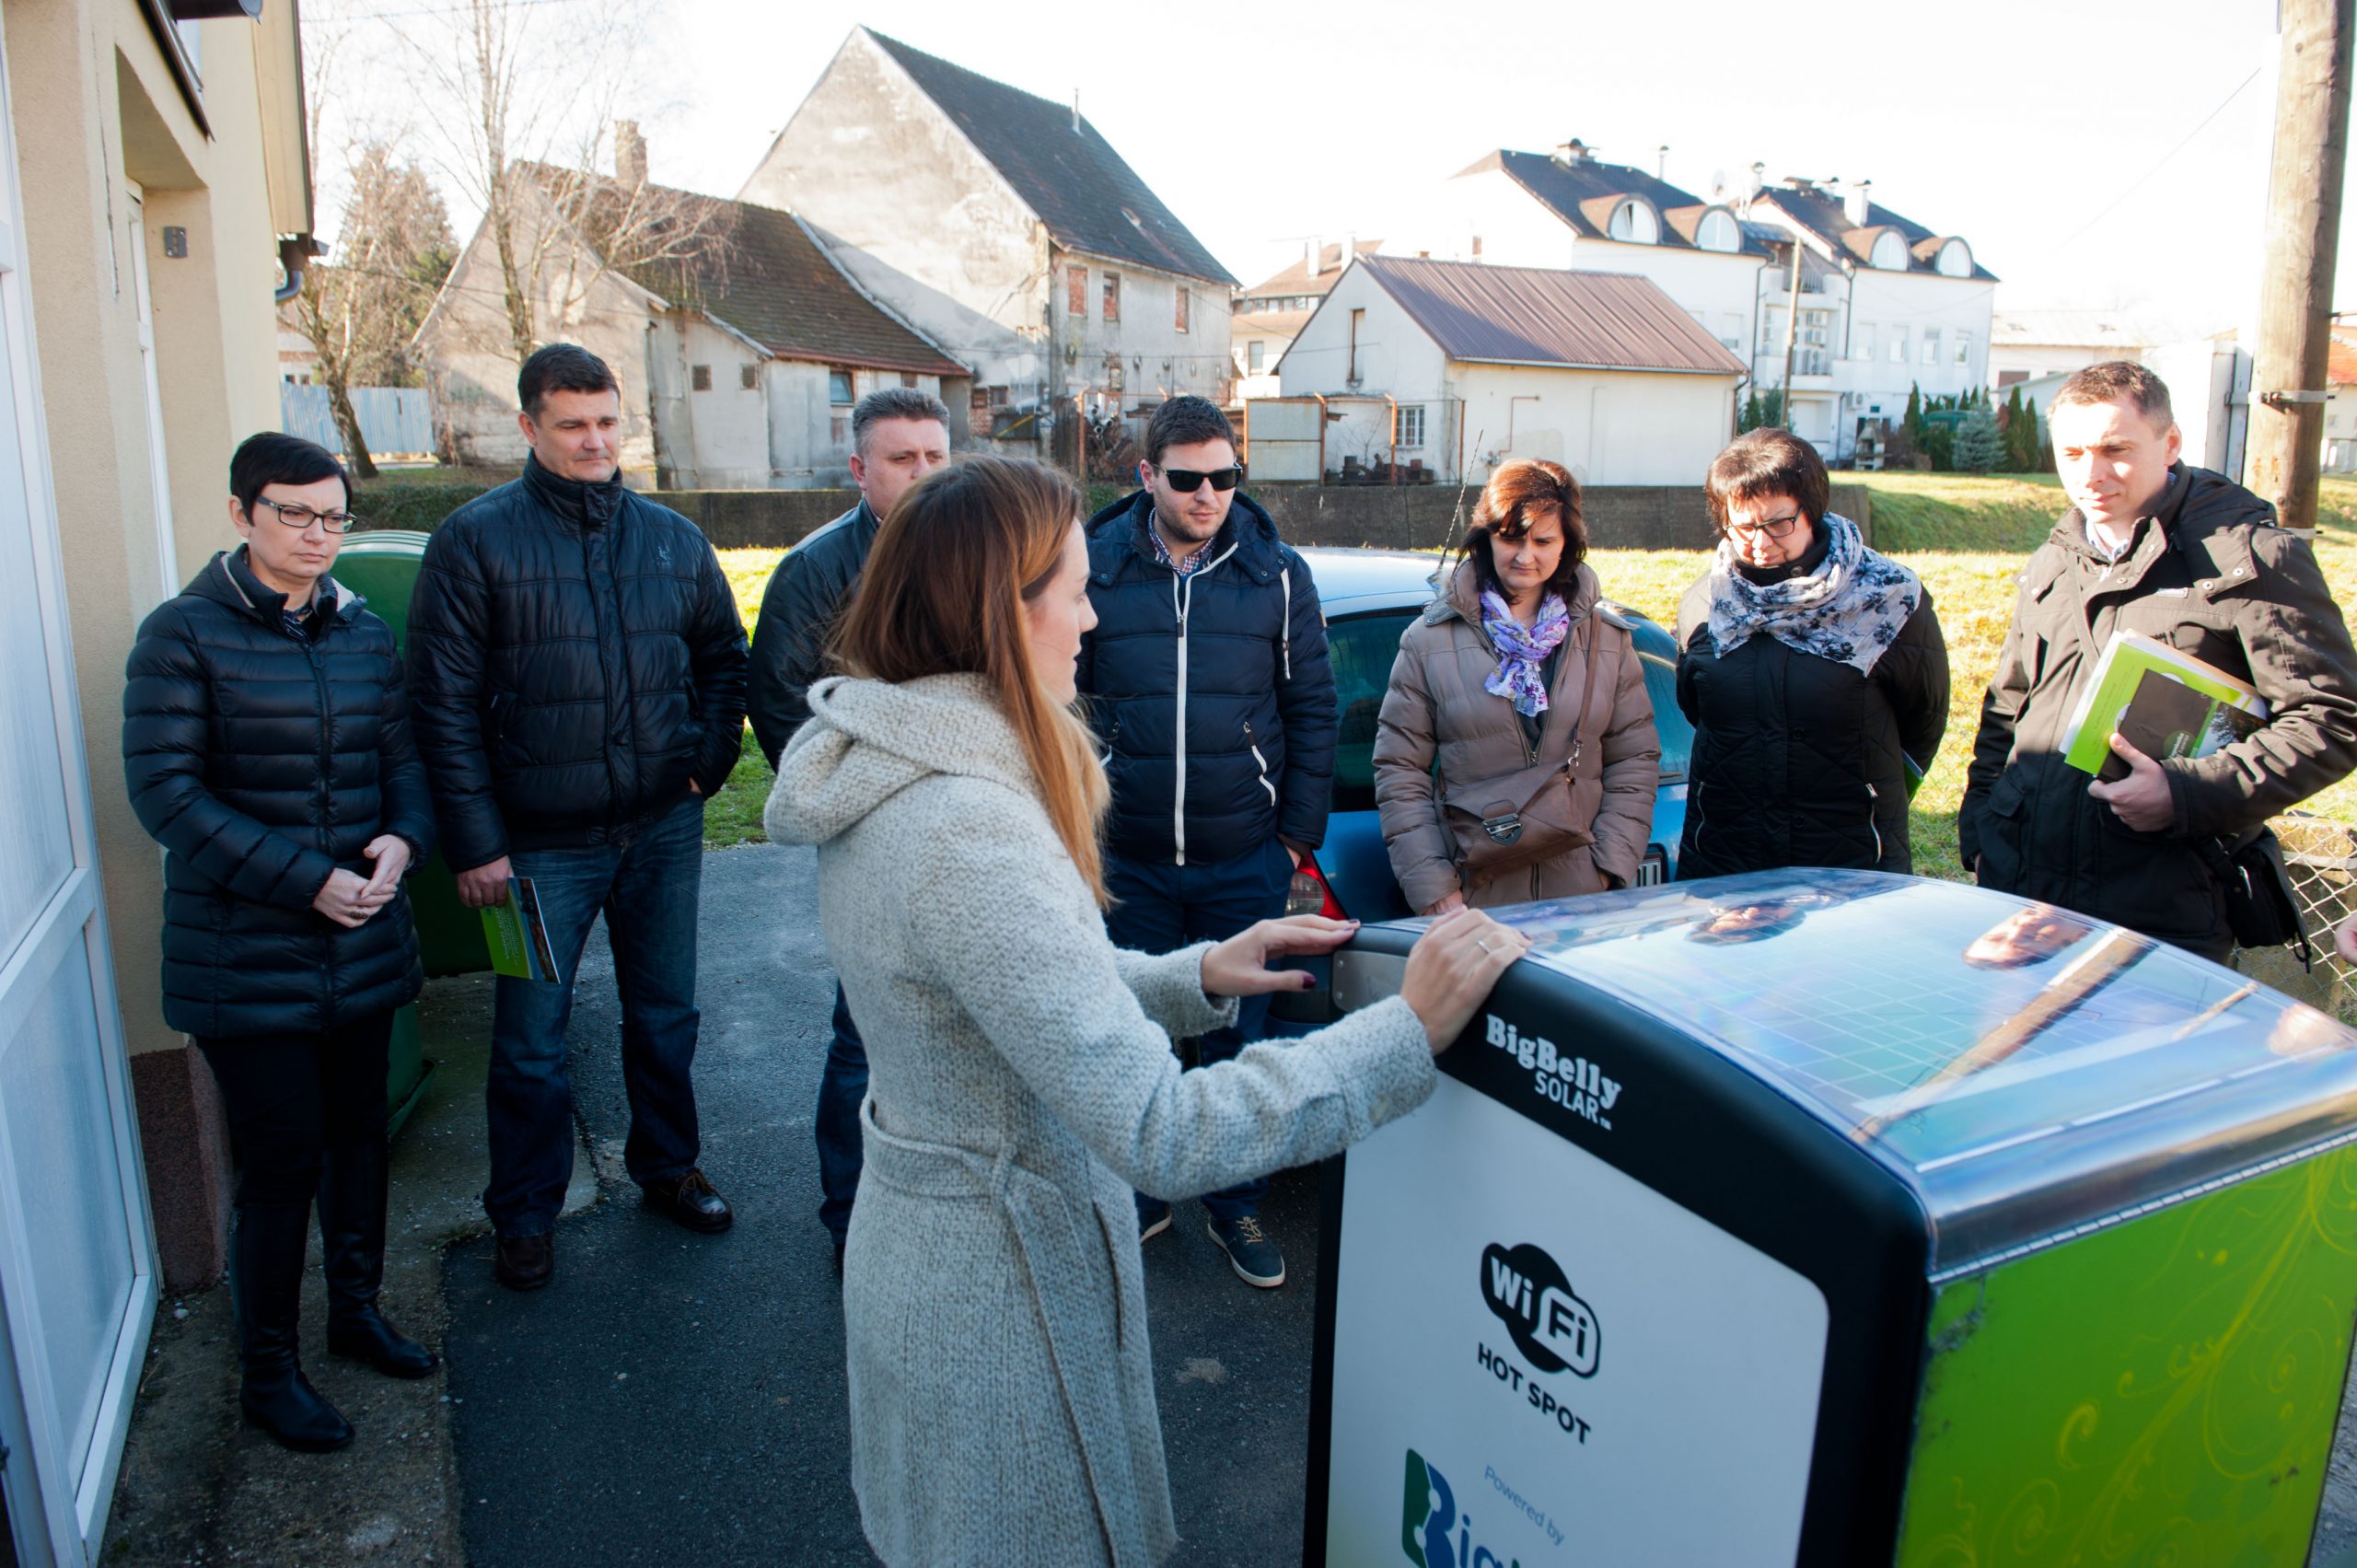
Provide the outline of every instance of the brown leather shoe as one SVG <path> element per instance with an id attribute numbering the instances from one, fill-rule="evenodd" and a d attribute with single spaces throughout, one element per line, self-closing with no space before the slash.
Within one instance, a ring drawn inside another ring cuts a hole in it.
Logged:
<path id="1" fill-rule="evenodd" d="M 698 1168 L 691 1168 L 680 1176 L 645 1183 L 643 1187 L 645 1205 L 662 1211 L 681 1226 L 701 1233 L 715 1233 L 727 1230 L 734 1221 L 730 1206 Z"/>
<path id="2" fill-rule="evenodd" d="M 497 1237 L 493 1273 L 500 1283 L 513 1290 L 527 1291 L 543 1287 L 552 1280 L 554 1261 L 552 1237 L 545 1233 L 532 1236 Z"/>

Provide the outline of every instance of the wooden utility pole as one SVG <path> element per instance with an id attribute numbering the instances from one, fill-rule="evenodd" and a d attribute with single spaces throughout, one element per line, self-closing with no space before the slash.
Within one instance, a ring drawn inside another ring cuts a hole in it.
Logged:
<path id="1" fill-rule="evenodd" d="M 2351 44 L 2357 32 L 2357 0 L 2278 0 L 2282 46 L 2258 323 L 2253 358 L 2253 394 L 2247 431 L 2250 488 L 2274 505 L 2284 528 L 2313 530 L 2316 522 L 2330 319 L 2350 105 Z"/>

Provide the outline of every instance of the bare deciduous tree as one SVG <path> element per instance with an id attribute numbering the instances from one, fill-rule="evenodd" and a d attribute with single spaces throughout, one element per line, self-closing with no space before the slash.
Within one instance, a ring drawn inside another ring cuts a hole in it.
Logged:
<path id="1" fill-rule="evenodd" d="M 312 345 L 333 414 L 358 477 L 376 478 L 376 468 L 351 399 L 353 387 L 414 384 L 420 379 L 410 352 L 411 339 L 450 267 L 456 250 L 443 201 L 421 169 L 393 163 L 389 148 L 370 143 L 354 151 L 345 172 L 350 189 L 331 263 L 308 268 L 294 305 L 297 327 Z"/>
<path id="2" fill-rule="evenodd" d="M 591 11 L 567 11 L 561 32 L 545 29 L 531 0 L 461 0 L 446 17 L 458 26 L 437 35 L 403 34 L 425 93 L 451 109 L 434 120 L 450 179 L 484 214 L 485 233 L 498 267 L 505 352 L 519 365 L 543 342 L 575 326 L 592 287 L 608 273 L 691 274 L 718 260 L 727 242 L 726 205 L 646 181 L 643 144 L 613 146 L 616 175 L 603 176 L 617 109 L 633 89 L 633 65 L 647 30 L 647 0 L 619 0 Z"/>

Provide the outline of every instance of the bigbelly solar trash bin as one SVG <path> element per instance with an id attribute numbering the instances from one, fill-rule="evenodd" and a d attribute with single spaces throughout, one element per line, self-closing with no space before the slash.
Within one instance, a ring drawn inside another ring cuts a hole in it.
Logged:
<path id="1" fill-rule="evenodd" d="M 1535 941 L 1449 1052 L 1433 1101 L 1359 1144 L 1329 1174 L 1305 1560 L 1443 1568 L 1637 1565 L 2302 1564 L 2308 1554 L 2349 1360 L 2357 1278 L 2357 1033 L 2226 968 L 2070 912 L 1959 885 L 1859 872 L 1751 875 L 1503 911 Z M 1346 1009 L 1394 993 L 1421 921 L 1368 928 L 1335 960 L 1335 998 Z"/>

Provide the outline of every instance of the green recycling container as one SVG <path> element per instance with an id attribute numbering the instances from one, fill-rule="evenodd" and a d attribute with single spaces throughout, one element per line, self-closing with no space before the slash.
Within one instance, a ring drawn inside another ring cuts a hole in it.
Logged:
<path id="1" fill-rule="evenodd" d="M 331 574 L 337 582 L 362 596 L 371 610 L 386 621 L 404 653 L 409 607 L 428 535 L 411 529 L 357 533 L 346 539 Z M 487 970 L 491 964 L 480 917 L 459 903 L 453 875 L 438 853 L 409 878 L 408 888 L 425 972 L 431 976 Z M 388 1087 L 389 1132 L 397 1134 L 419 1102 L 435 1064 L 424 1058 L 414 1005 L 398 1013 L 390 1045 Z"/>

